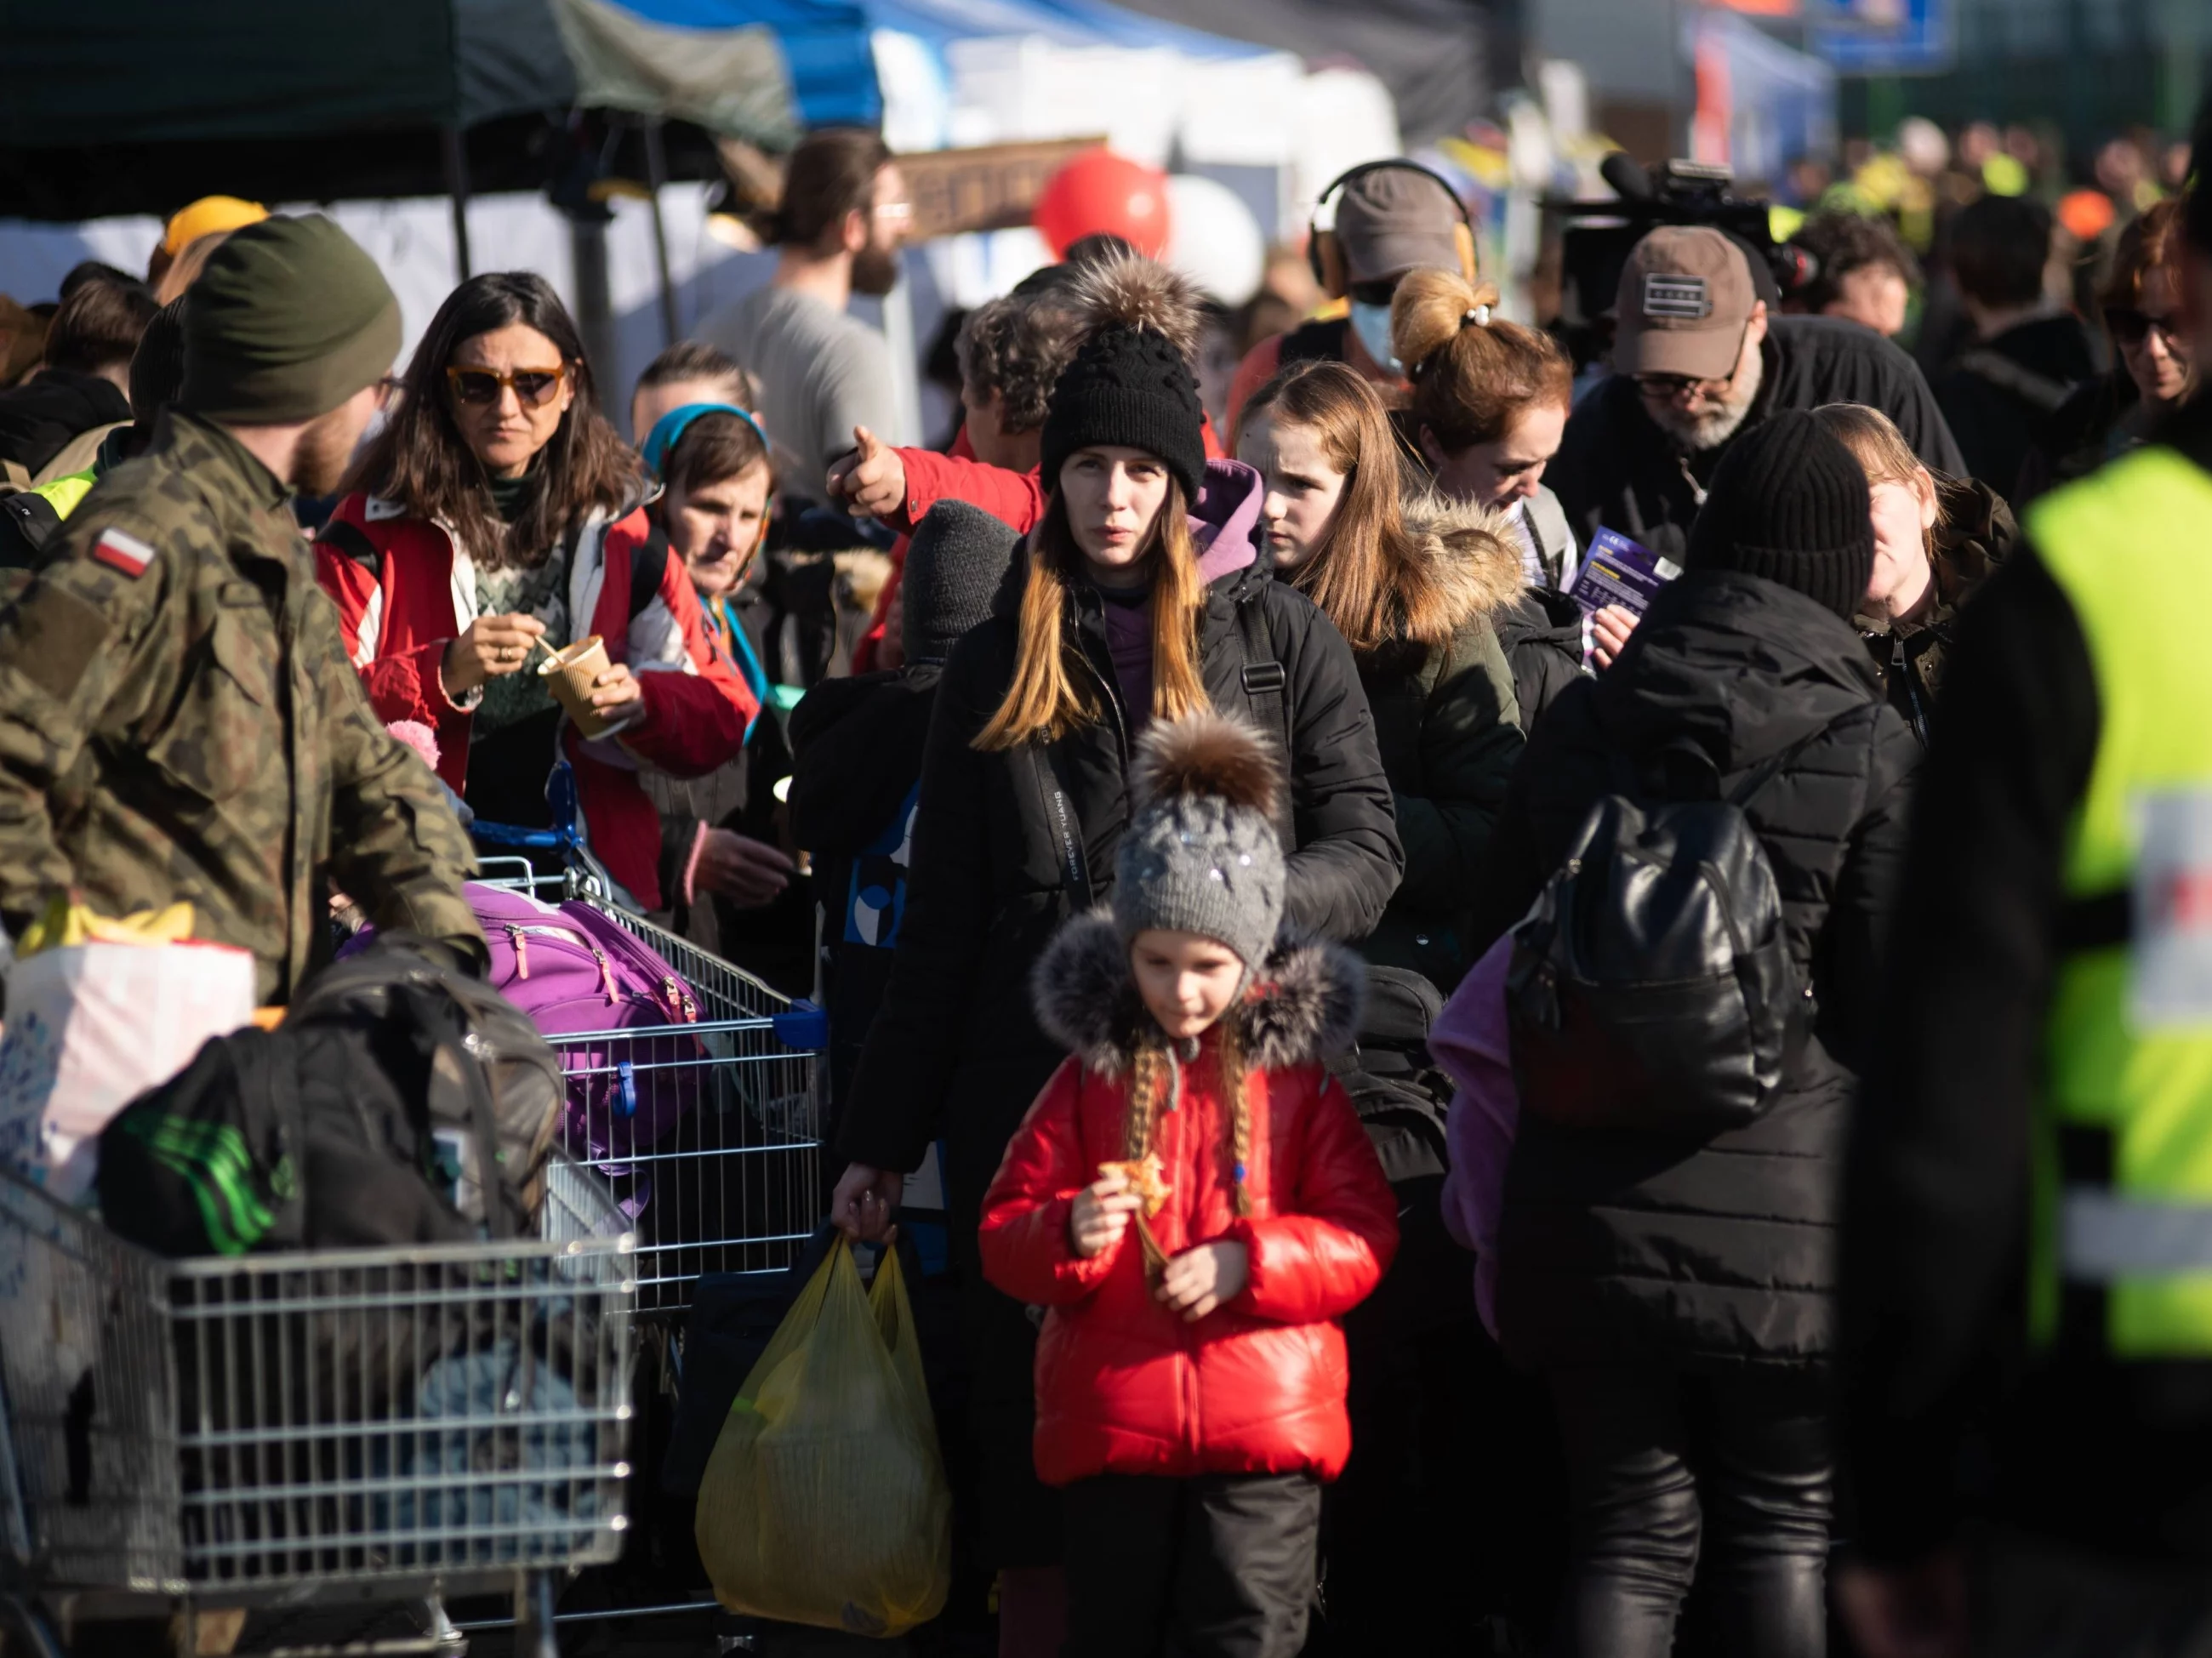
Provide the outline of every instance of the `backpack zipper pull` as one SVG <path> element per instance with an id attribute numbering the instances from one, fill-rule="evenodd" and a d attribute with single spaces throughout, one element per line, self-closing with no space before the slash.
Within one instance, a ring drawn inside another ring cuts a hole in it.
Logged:
<path id="1" fill-rule="evenodd" d="M 515 957 L 517 980 L 527 980 L 530 975 L 527 960 L 526 929 L 514 923 L 507 923 L 504 926 Z"/>
<path id="2" fill-rule="evenodd" d="M 592 952 L 599 969 L 602 987 L 611 1005 L 618 1004 L 619 997 L 609 958 L 594 945 Z"/>
<path id="3" fill-rule="evenodd" d="M 661 985 L 663 998 L 669 1010 L 678 1015 L 687 1023 L 696 1023 L 699 1020 L 696 1004 L 672 975 L 664 977 Z"/>

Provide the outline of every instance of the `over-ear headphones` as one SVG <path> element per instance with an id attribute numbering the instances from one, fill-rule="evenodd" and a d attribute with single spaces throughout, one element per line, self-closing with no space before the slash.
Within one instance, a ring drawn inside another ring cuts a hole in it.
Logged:
<path id="1" fill-rule="evenodd" d="M 1308 250 L 1310 268 L 1328 298 L 1337 299 L 1346 295 L 1350 285 L 1340 240 L 1334 228 L 1322 229 L 1317 222 L 1322 210 L 1334 195 L 1361 179 L 1376 172 L 1395 169 L 1415 173 L 1431 180 L 1451 203 L 1459 221 L 1453 232 L 1462 276 L 1472 285 L 1479 280 L 1477 249 L 1471 215 L 1454 186 L 1439 173 L 1417 162 L 1402 158 L 1389 158 L 1362 163 L 1342 173 L 1324 188 L 1316 200 L 1313 222 L 1310 222 Z"/>

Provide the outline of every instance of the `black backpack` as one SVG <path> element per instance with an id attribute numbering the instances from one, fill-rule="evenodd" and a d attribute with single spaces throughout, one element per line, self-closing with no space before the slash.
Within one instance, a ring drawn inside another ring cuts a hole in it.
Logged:
<path id="1" fill-rule="evenodd" d="M 1527 917 L 1516 926 L 1505 990 L 1515 1081 L 1524 1111 L 1566 1127 L 1712 1132 L 1750 1123 L 1771 1103 L 1812 1022 L 1812 989 L 1790 950 L 1779 890 L 1765 847 L 1742 810 L 1823 728 L 1762 763 L 1724 798 L 1638 803 L 1634 768 L 1624 759 L 1616 763 L 1623 791 L 1599 799 Z M 1663 757 L 1691 753 L 1710 778 L 1712 767 L 1699 751 L 1676 746 Z"/>
<path id="2" fill-rule="evenodd" d="M 487 985 L 440 966 L 393 935 L 310 980 L 275 1031 L 248 1029 L 210 1041 L 184 1072 L 132 1101 L 102 1131 L 97 1183 L 105 1221 L 118 1234 L 168 1256 L 244 1253 L 251 1249 L 325 1248 L 505 1239 L 530 1232 L 542 1194 L 542 1175 L 564 1096 L 559 1062 L 527 1017 Z"/>

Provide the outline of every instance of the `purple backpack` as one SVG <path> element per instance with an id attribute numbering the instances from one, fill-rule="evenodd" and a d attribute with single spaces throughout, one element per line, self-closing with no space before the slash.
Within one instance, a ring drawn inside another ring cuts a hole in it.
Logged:
<path id="1" fill-rule="evenodd" d="M 490 948 L 486 981 L 525 1013 L 549 1039 L 605 1032 L 605 1041 L 557 1043 L 568 1088 L 560 1149 L 579 1162 L 618 1163 L 647 1151 L 698 1104 L 706 1050 L 697 1036 L 681 1028 L 699 1021 L 696 990 L 644 941 L 586 903 L 572 900 L 556 908 L 520 892 L 471 882 L 464 890 Z M 374 930 L 367 929 L 339 952 L 343 957 L 362 946 Z"/>

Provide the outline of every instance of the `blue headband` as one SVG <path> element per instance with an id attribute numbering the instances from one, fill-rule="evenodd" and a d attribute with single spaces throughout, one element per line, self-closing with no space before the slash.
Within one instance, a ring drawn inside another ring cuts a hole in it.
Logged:
<path id="1" fill-rule="evenodd" d="M 734 415 L 752 428 L 766 450 L 771 446 L 768 435 L 754 416 L 732 404 L 699 403 L 680 406 L 662 416 L 648 434 L 640 452 L 647 466 L 657 477 L 665 477 L 666 459 L 690 426 L 701 416 L 716 414 Z"/>

